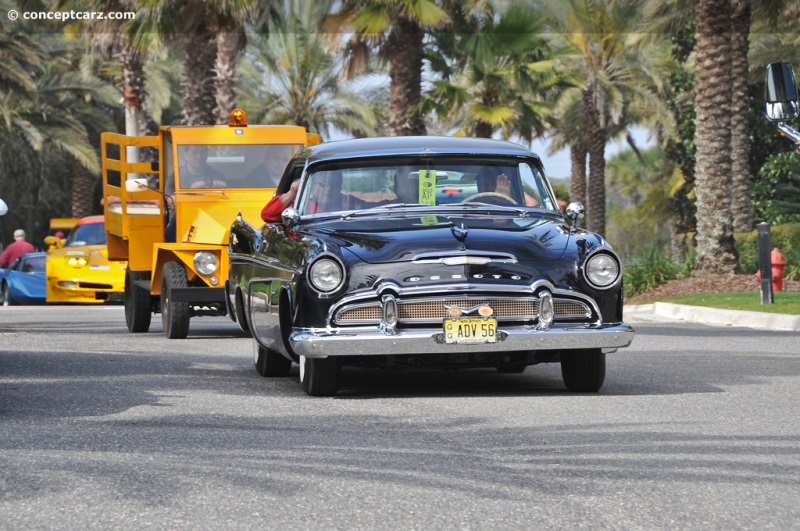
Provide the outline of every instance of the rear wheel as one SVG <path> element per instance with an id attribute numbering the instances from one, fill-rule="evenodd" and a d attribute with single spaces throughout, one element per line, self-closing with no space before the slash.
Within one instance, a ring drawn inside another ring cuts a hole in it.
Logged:
<path id="1" fill-rule="evenodd" d="M 332 396 L 336 394 L 339 388 L 341 371 L 338 359 L 334 357 L 320 358 L 308 358 L 304 356 L 300 356 L 300 379 L 303 390 L 310 396 Z"/>
<path id="2" fill-rule="evenodd" d="M 166 262 L 162 269 L 161 292 L 161 309 L 164 332 L 168 339 L 184 339 L 188 335 L 190 316 L 190 309 L 188 302 L 176 302 L 172 300 L 171 290 L 175 288 L 186 288 L 188 283 L 184 267 L 178 262 Z"/>
<path id="3" fill-rule="evenodd" d="M 273 349 L 266 348 L 259 344 L 254 339 L 254 362 L 257 373 L 264 377 L 283 377 L 287 375 L 291 367 L 292 362 Z"/>
<path id="4" fill-rule="evenodd" d="M 147 332 L 150 326 L 152 314 L 152 303 L 151 296 L 149 292 L 135 285 L 134 281 L 139 279 L 139 275 L 133 272 L 128 268 L 126 272 L 124 288 L 124 305 L 126 322 L 129 332 L 134 333 L 140 333 Z"/>
<path id="5" fill-rule="evenodd" d="M 605 376 L 606 362 L 605 355 L 601 349 L 579 349 L 563 351 L 561 355 L 561 368 L 563 381 L 568 390 L 575 392 L 596 392 L 602 387 Z"/>

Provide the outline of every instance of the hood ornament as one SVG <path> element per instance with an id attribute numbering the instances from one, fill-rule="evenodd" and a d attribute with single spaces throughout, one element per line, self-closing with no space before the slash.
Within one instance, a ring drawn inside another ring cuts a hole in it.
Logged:
<path id="1" fill-rule="evenodd" d="M 468 234 L 469 230 L 462 221 L 461 226 L 454 226 L 456 225 L 451 226 L 451 231 L 456 239 L 462 242 L 464 242 Z"/>

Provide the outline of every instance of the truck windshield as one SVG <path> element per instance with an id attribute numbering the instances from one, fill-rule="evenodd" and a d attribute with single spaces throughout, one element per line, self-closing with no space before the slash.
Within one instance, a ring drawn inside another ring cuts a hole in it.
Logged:
<path id="1" fill-rule="evenodd" d="M 299 144 L 275 144 L 271 145 L 178 145 L 179 166 L 178 171 L 178 189 L 217 188 L 275 188 L 290 158 L 304 147 Z"/>

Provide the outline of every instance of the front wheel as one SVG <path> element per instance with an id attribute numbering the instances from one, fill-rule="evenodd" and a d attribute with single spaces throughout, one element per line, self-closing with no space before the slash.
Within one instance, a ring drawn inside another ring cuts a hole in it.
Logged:
<path id="1" fill-rule="evenodd" d="M 152 300 L 149 292 L 135 285 L 138 275 L 128 268 L 126 271 L 124 287 L 124 307 L 126 323 L 129 332 L 134 333 L 143 333 L 148 331 L 151 323 L 152 312 L 151 311 Z"/>
<path id="2" fill-rule="evenodd" d="M 563 351 L 561 355 L 561 368 L 563 381 L 568 390 L 575 392 L 596 392 L 603 386 L 606 369 L 606 362 L 605 355 L 601 349 L 579 349 Z"/>
<path id="3" fill-rule="evenodd" d="M 287 375 L 291 367 L 291 360 L 284 357 L 276 351 L 262 346 L 254 340 L 254 363 L 257 373 L 264 377 L 282 377 Z"/>
<path id="4" fill-rule="evenodd" d="M 304 356 L 300 356 L 299 364 L 300 366 L 300 379 L 303 390 L 310 396 L 332 396 L 336 394 L 339 388 L 341 371 L 338 359 L 334 357 L 322 358 L 308 358 Z"/>
<path id="5" fill-rule="evenodd" d="M 187 276 L 183 267 L 179 262 L 166 262 L 162 269 L 161 292 L 161 303 L 162 323 L 166 337 L 170 339 L 184 339 L 188 335 L 190 316 L 190 308 L 187 302 L 174 302 L 170 291 L 175 288 L 186 288 L 188 284 Z"/>
<path id="6" fill-rule="evenodd" d="M 236 290 L 236 293 L 234 297 L 234 306 L 233 310 L 235 314 L 236 321 L 242 331 L 250 335 L 251 333 L 247 314 L 246 314 L 242 295 L 240 290 Z"/>
<path id="7" fill-rule="evenodd" d="M 2 306 L 10 306 L 15 304 L 15 302 L 9 291 L 8 285 L 5 282 L 2 286 Z"/>

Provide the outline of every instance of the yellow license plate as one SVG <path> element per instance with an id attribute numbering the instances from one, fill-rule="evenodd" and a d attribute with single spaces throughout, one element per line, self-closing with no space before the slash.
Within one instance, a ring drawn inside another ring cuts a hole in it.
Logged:
<path id="1" fill-rule="evenodd" d="M 445 319 L 443 324 L 445 343 L 492 343 L 496 342 L 496 318 L 460 318 L 458 319 Z"/>

